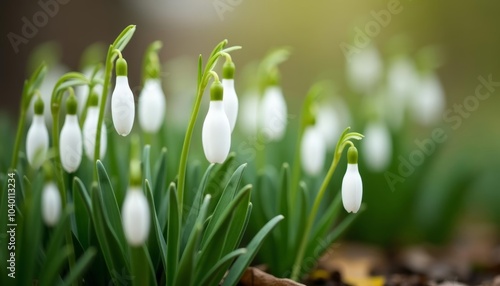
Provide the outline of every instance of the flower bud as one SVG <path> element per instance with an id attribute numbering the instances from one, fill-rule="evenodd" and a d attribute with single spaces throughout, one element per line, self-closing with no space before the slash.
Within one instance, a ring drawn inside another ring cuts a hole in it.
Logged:
<path id="1" fill-rule="evenodd" d="M 150 229 L 150 211 L 147 199 L 142 191 L 137 188 L 130 188 L 127 193 L 122 208 L 122 222 L 125 236 L 130 246 L 139 246 L 145 243 L 148 237 Z"/>
<path id="2" fill-rule="evenodd" d="M 287 108 L 286 103 L 281 90 L 278 86 L 270 86 L 265 90 L 263 98 L 260 106 L 261 112 L 260 120 L 261 130 L 271 141 L 277 141 L 283 138 L 286 130 L 287 120 Z"/>
<path id="3" fill-rule="evenodd" d="M 420 124 L 426 126 L 436 122 L 440 118 L 445 106 L 445 98 L 443 89 L 439 80 L 434 74 L 427 74 L 429 75 L 424 75 L 420 81 L 411 105 L 413 118 Z"/>
<path id="4" fill-rule="evenodd" d="M 115 129 L 120 136 L 127 136 L 131 131 L 133 126 L 135 115 L 135 106 L 133 93 L 129 85 L 127 75 L 127 68 L 126 61 L 121 58 L 117 60 L 116 75 L 117 73 L 115 89 L 112 94 L 111 105 L 112 118 Z"/>
<path id="5" fill-rule="evenodd" d="M 369 123 L 366 128 L 364 133 L 365 137 L 361 143 L 365 161 L 367 166 L 372 170 L 376 172 L 380 172 L 386 169 L 391 161 L 392 155 L 392 142 L 391 135 L 388 129 L 385 124 L 380 122 L 376 123 Z"/>
<path id="6" fill-rule="evenodd" d="M 259 98 L 257 94 L 252 91 L 245 96 L 242 97 L 241 112 L 239 123 L 241 129 L 246 135 L 250 136 L 254 136 L 257 134 L 259 123 L 258 117 L 259 111 Z"/>
<path id="7" fill-rule="evenodd" d="M 317 175 L 323 170 L 325 157 L 326 153 L 326 148 L 324 139 L 320 132 L 316 126 L 310 126 L 305 129 L 302 139 L 301 148 L 301 157 L 302 167 L 307 174 L 313 176 Z"/>
<path id="8" fill-rule="evenodd" d="M 350 56 L 347 63 L 347 74 L 349 83 L 352 89 L 358 92 L 368 93 L 372 89 L 373 89 L 380 79 L 382 74 L 382 62 L 379 54 L 377 50 L 373 45 L 362 49 L 361 51 Z"/>
<path id="9" fill-rule="evenodd" d="M 77 110 L 77 102 L 73 93 L 67 100 L 67 112 L 64 124 L 61 130 L 59 144 L 60 159 L 64 170 L 69 173 L 75 172 L 78 168 L 81 162 L 82 156 L 82 136 L 81 131 L 76 114 Z"/>
<path id="10" fill-rule="evenodd" d="M 26 153 L 28 161 L 30 165 L 33 169 L 38 169 L 42 164 L 45 161 L 48 150 L 49 144 L 49 137 L 47 129 L 45 123 L 44 113 L 43 112 L 44 108 L 44 104 L 42 99 L 39 96 L 37 100 L 36 100 L 34 108 L 35 112 L 32 123 L 29 129 L 27 134 L 26 145 Z"/>
<path id="11" fill-rule="evenodd" d="M 356 213 L 359 209 L 361 205 L 362 197 L 362 181 L 358 169 L 357 159 L 358 155 L 356 147 L 350 147 L 348 151 L 348 163 L 346 173 L 343 178 L 342 185 L 342 199 L 343 205 L 346 211 Z"/>
<path id="12" fill-rule="evenodd" d="M 148 78 L 145 82 L 144 87 L 139 97 L 138 108 L 139 122 L 141 127 L 143 131 L 150 133 L 157 133 L 165 119 L 166 100 L 161 85 L 161 81 L 157 78 Z"/>
<path id="13" fill-rule="evenodd" d="M 223 88 L 220 82 L 216 80 L 212 85 L 210 91 L 211 99 L 208 112 L 203 125 L 202 134 L 202 142 L 205 155 L 208 161 L 212 163 L 222 163 L 227 159 L 231 144 L 231 128 L 228 119 L 224 110 L 223 95 Z"/>
<path id="14" fill-rule="evenodd" d="M 49 182 L 44 185 L 42 192 L 42 196 L 41 200 L 42 204 L 41 206 L 42 218 L 46 225 L 51 227 L 56 225 L 59 220 L 60 215 L 61 211 L 61 199 L 59 191 L 57 187 L 53 182 Z"/>

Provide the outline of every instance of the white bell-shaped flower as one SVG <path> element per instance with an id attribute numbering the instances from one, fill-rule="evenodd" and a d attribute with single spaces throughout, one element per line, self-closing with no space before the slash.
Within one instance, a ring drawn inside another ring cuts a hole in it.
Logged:
<path id="1" fill-rule="evenodd" d="M 259 95 L 255 92 L 251 92 L 242 97 L 241 112 L 239 123 L 241 129 L 245 134 L 249 136 L 253 136 L 257 134 L 259 123 L 258 117 L 259 111 Z"/>
<path id="2" fill-rule="evenodd" d="M 362 92 L 367 93 L 376 86 L 382 75 L 382 61 L 376 48 L 372 45 L 360 50 L 360 52 L 354 54 L 348 58 L 347 67 L 347 71 L 348 81 L 352 89 L 358 92 Z"/>
<path id="3" fill-rule="evenodd" d="M 340 126 L 344 126 L 339 117 L 340 117 L 334 108 L 328 105 L 323 105 L 318 108 L 318 111 L 316 121 L 316 125 L 318 129 L 321 133 L 328 148 L 335 148 L 336 142 L 338 138 L 342 131 Z"/>
<path id="4" fill-rule="evenodd" d="M 202 136 L 203 149 L 207 160 L 212 163 L 223 163 L 228 156 L 231 144 L 231 131 L 229 122 L 224 110 L 223 100 L 211 100 L 210 103 L 208 112 L 203 125 Z"/>
<path id="5" fill-rule="evenodd" d="M 66 172 L 71 173 L 75 172 L 78 168 L 81 162 L 82 156 L 82 136 L 80 128 L 76 114 L 67 114 L 65 120 L 64 124 L 61 130 L 60 137 L 60 155 L 61 161 L 63 168 Z"/>
<path id="6" fill-rule="evenodd" d="M 326 148 L 325 141 L 322 135 L 317 126 L 310 126 L 305 129 L 302 139 L 301 146 L 301 156 L 302 168 L 308 175 L 313 176 L 317 175 L 323 170 L 326 152 Z"/>
<path id="7" fill-rule="evenodd" d="M 51 227 L 56 225 L 59 220 L 62 206 L 60 193 L 55 183 L 49 182 L 44 185 L 42 192 L 41 205 L 42 218 L 46 225 Z"/>
<path id="8" fill-rule="evenodd" d="M 287 124 L 287 106 L 280 87 L 276 86 L 269 86 L 265 91 L 262 100 L 260 104 L 260 126 L 261 130 L 268 139 L 272 141 L 278 141 L 282 139 L 285 133 Z"/>
<path id="9" fill-rule="evenodd" d="M 144 87 L 139 97 L 138 108 L 139 122 L 141 127 L 143 131 L 150 133 L 157 133 L 165 119 L 166 102 L 164 92 L 163 92 L 160 79 L 156 78 L 150 78 L 145 81 Z"/>
<path id="10" fill-rule="evenodd" d="M 355 147 L 350 147 L 348 153 L 348 163 L 346 172 L 343 178 L 342 185 L 342 199 L 343 205 L 346 211 L 350 213 L 352 212 L 355 213 L 359 211 L 361 204 L 362 200 L 362 196 L 363 190 L 361 177 L 359 173 L 357 161 L 357 151 Z"/>
<path id="11" fill-rule="evenodd" d="M 421 125 L 427 126 L 437 121 L 441 116 L 445 107 L 445 97 L 443 89 L 439 80 L 435 74 L 426 74 L 421 79 L 417 90 L 413 98 L 411 106 L 414 119 Z"/>
<path id="12" fill-rule="evenodd" d="M 150 229 L 150 211 L 148 202 L 143 192 L 137 188 L 130 188 L 127 192 L 122 208 L 122 221 L 124 233 L 128 243 L 132 246 L 140 246 L 145 243 L 149 235 Z"/>
<path id="13" fill-rule="evenodd" d="M 44 115 L 43 111 L 44 107 L 43 101 L 39 96 L 35 104 L 35 114 L 33 118 L 32 123 L 29 129 L 27 134 L 26 145 L 26 153 L 28 161 L 30 165 L 33 169 L 38 169 L 42 164 L 45 160 L 47 155 L 49 144 L 49 137 L 47 128 L 46 128 Z"/>
<path id="14" fill-rule="evenodd" d="M 87 116 L 84 123 L 83 128 L 83 140 L 85 152 L 86 156 L 92 161 L 94 160 L 94 155 L 96 139 L 96 132 L 99 114 L 99 110 L 97 106 L 89 106 L 87 112 Z M 101 129 L 100 149 L 99 158 L 103 158 L 105 155 L 107 147 L 107 129 L 105 124 L 102 124 Z"/>
<path id="15" fill-rule="evenodd" d="M 367 124 L 364 134 L 365 136 L 361 143 L 364 156 L 364 160 L 367 166 L 372 170 L 376 172 L 380 172 L 385 170 L 390 163 L 392 156 L 392 142 L 391 135 L 387 127 L 384 123 L 380 122 L 376 122 Z"/>
<path id="16" fill-rule="evenodd" d="M 127 73 L 127 66 L 126 61 L 122 58 L 118 58 L 116 65 L 116 75 L 117 73 L 115 89 L 112 94 L 111 105 L 112 118 L 115 129 L 120 136 L 127 136 L 131 131 L 133 126 L 135 115 L 135 109 L 134 96 L 128 82 Z"/>
<path id="17" fill-rule="evenodd" d="M 234 79 L 227 79 L 223 78 L 222 81 L 224 95 L 223 96 L 223 100 L 225 112 L 229 121 L 230 127 L 232 132 L 236 123 L 238 115 L 238 98 L 234 86 Z"/>

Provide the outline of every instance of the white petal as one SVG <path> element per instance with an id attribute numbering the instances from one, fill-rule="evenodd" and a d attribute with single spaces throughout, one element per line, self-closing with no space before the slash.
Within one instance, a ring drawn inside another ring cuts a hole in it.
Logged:
<path id="1" fill-rule="evenodd" d="M 150 212 L 148 203 L 146 198 L 142 191 L 132 187 L 127 193 L 122 208 L 122 222 L 125 236 L 130 246 L 139 246 L 145 243 L 148 237 L 150 229 Z"/>
<path id="2" fill-rule="evenodd" d="M 246 135 L 253 136 L 257 134 L 259 119 L 259 98 L 257 94 L 251 93 L 243 97 L 242 96 L 241 113 L 240 120 L 239 120 L 241 128 Z"/>
<path id="3" fill-rule="evenodd" d="M 269 140 L 273 141 L 277 141 L 281 139 L 284 135 L 286 130 L 287 120 L 287 108 L 285 100 L 283 96 L 280 88 L 276 86 L 271 86 L 266 89 L 260 106 L 261 115 L 260 117 L 261 129 L 264 134 Z"/>
<path id="4" fill-rule="evenodd" d="M 203 125 L 202 136 L 203 149 L 207 160 L 212 163 L 223 163 L 228 156 L 231 144 L 231 132 L 229 122 L 224 111 L 224 106 L 222 101 L 210 101 L 209 109 Z"/>
<path id="5" fill-rule="evenodd" d="M 76 115 L 66 115 L 66 118 L 60 134 L 60 157 L 63 169 L 69 173 L 75 172 L 78 168 L 81 162 L 82 156 L 82 136 L 78 121 Z"/>
<path id="6" fill-rule="evenodd" d="M 317 127 L 307 127 L 303 134 L 301 146 L 301 160 L 304 171 L 308 174 L 312 176 L 318 175 L 323 169 L 326 152 L 326 148 L 324 140 L 322 136 Z"/>
<path id="7" fill-rule="evenodd" d="M 414 119 L 419 123 L 423 125 L 428 125 L 437 121 L 441 116 L 445 106 L 445 98 L 443 89 L 437 77 L 432 74 L 423 76 L 421 80 L 416 94 L 415 95 L 411 106 Z"/>
<path id="8" fill-rule="evenodd" d="M 230 124 L 231 132 L 233 131 L 235 126 L 238 114 L 238 98 L 234 86 L 234 79 L 222 79 L 223 91 L 223 100 L 224 104 L 225 112 L 228 118 Z"/>
<path id="9" fill-rule="evenodd" d="M 356 213 L 359 209 L 361 205 L 362 197 L 362 182 L 361 177 L 359 173 L 357 164 L 348 164 L 347 169 L 342 182 L 342 199 L 343 205 L 347 212 L 351 212 Z"/>
<path id="10" fill-rule="evenodd" d="M 60 216 L 61 210 L 61 199 L 60 194 L 56 185 L 52 182 L 51 182 L 44 185 L 42 192 L 42 205 L 41 207 L 42 217 L 46 225 L 50 226 L 54 226 L 58 221 Z"/>
<path id="11" fill-rule="evenodd" d="M 132 129 L 134 121 L 135 115 L 135 108 L 134 97 L 128 83 L 128 78 L 125 76 L 117 76 L 115 88 L 112 95 L 111 104 L 112 117 L 114 126 L 116 130 L 119 135 L 124 136 L 128 135 Z"/>
<path id="12" fill-rule="evenodd" d="M 392 156 L 392 142 L 391 135 L 387 127 L 381 122 L 371 123 L 366 127 L 364 134 L 365 136 L 361 142 L 363 151 L 363 157 L 365 161 L 367 166 L 375 172 L 379 172 L 385 170 L 388 166 L 391 160 Z"/>
<path id="13" fill-rule="evenodd" d="M 45 120 L 43 115 L 34 115 L 32 123 L 29 129 L 27 134 L 26 147 L 26 153 L 29 164 L 31 165 L 33 169 L 38 169 L 45 160 L 48 151 L 49 141 L 49 137 L 47 129 L 45 124 Z"/>
<path id="14" fill-rule="evenodd" d="M 142 130 L 151 133 L 157 133 L 165 119 L 165 115 L 166 103 L 165 96 L 162 89 L 160 79 L 148 79 L 145 83 L 144 87 L 139 97 L 138 108 L 139 118 L 139 122 L 141 126 Z"/>
<path id="15" fill-rule="evenodd" d="M 99 111 L 98 107 L 92 106 L 88 108 L 87 115 L 83 128 L 83 140 L 85 152 L 86 156 L 92 161 L 94 160 L 94 153 L 96 138 L 96 133 Z M 103 158 L 105 154 L 107 147 L 107 131 L 106 126 L 104 123 L 101 127 L 100 155 L 99 158 Z"/>
<path id="16" fill-rule="evenodd" d="M 362 92 L 369 93 L 373 89 L 380 79 L 382 74 L 382 62 L 379 54 L 376 48 L 371 45 L 371 46 L 361 49 L 360 52 L 354 54 L 348 59 L 347 66 L 348 81 L 352 89 L 358 92 Z"/>

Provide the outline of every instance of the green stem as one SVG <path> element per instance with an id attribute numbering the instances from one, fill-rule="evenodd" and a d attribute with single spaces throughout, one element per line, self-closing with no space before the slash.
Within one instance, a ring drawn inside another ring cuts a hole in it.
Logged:
<path id="1" fill-rule="evenodd" d="M 13 155 L 11 163 L 11 170 L 17 169 L 16 168 L 18 159 L 18 155 L 21 143 L 22 135 L 24 134 L 24 130 L 26 119 L 26 110 L 21 107 L 18 126 L 16 134 L 16 137 L 14 145 Z"/>
<path id="2" fill-rule="evenodd" d="M 294 157 L 292 170 L 291 193 L 291 203 L 292 207 L 295 207 L 296 203 L 298 189 L 300 180 L 301 172 L 301 154 L 302 139 L 304 131 L 306 127 L 306 122 L 301 119 L 298 133 L 298 137 L 296 145 Z"/>
<path id="3" fill-rule="evenodd" d="M 96 140 L 94 148 L 94 163 L 93 161 L 94 168 L 93 181 L 97 183 L 97 165 L 96 163 L 99 158 L 100 152 L 101 132 L 98 132 L 101 130 L 104 118 L 104 113 L 108 95 L 109 91 L 109 87 L 112 74 L 112 71 L 114 63 L 114 59 L 116 54 L 114 53 L 115 49 L 114 49 L 113 45 L 110 45 L 107 55 L 106 59 L 104 80 L 103 89 L 101 100 L 99 107 L 99 113 L 97 125 Z"/>
<path id="4" fill-rule="evenodd" d="M 324 194 L 328 186 L 338 164 L 340 159 L 341 152 L 335 154 L 332 163 L 328 172 L 324 180 L 316 197 L 312 208 L 307 221 L 305 230 L 303 234 L 299 249 L 293 268 L 292 272 L 291 279 L 296 281 L 299 277 L 302 264 L 303 257 L 304 257 L 310 232 L 311 232 L 316 216 L 318 210 Z"/>
<path id="5" fill-rule="evenodd" d="M 215 47 L 208 60 L 203 73 L 202 72 L 202 60 L 200 54 L 198 65 L 198 77 L 197 92 L 195 102 L 189 123 L 187 128 L 181 153 L 178 175 L 178 194 L 180 209 L 180 217 L 182 217 L 183 203 L 186 174 L 188 156 L 192 135 L 201 103 L 204 91 L 208 83 L 212 70 L 215 66 L 219 57 L 223 53 L 227 53 L 242 48 L 238 46 L 223 49 L 228 40 L 224 40 Z"/>

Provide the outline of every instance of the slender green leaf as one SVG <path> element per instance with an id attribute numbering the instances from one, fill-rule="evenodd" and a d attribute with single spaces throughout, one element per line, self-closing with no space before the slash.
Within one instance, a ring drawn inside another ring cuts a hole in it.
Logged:
<path id="1" fill-rule="evenodd" d="M 237 169 L 232 175 L 224 189 L 222 193 L 221 197 L 218 202 L 213 213 L 213 218 L 207 227 L 202 242 L 202 249 L 206 243 L 207 239 L 213 232 L 215 227 L 223 213 L 226 212 L 228 206 L 235 196 L 240 184 L 243 172 L 248 165 L 244 164 L 237 168 Z"/>
<path id="2" fill-rule="evenodd" d="M 174 281 L 174 285 L 183 286 L 188 286 L 193 285 L 192 279 L 194 275 L 195 265 L 195 257 L 200 239 L 203 225 L 206 219 L 207 212 L 211 197 L 210 195 L 206 195 L 202 204 L 200 211 L 190 235 L 187 243 L 186 247 L 183 252 L 178 267 Z"/>
<path id="3" fill-rule="evenodd" d="M 150 245 L 158 254 L 162 261 L 164 271 L 167 273 L 167 256 L 168 258 L 166 247 L 167 249 L 167 245 L 163 236 L 162 230 L 161 230 L 156 213 L 156 208 L 153 201 L 153 197 L 149 182 L 146 181 L 146 196 L 148 200 L 150 207 L 150 215 L 152 222 L 153 230 L 154 234 L 152 236 L 150 233 Z M 152 260 L 154 263 L 158 263 L 156 261 Z M 154 249 L 153 247 L 154 244 Z"/>
<path id="4" fill-rule="evenodd" d="M 223 276 L 227 271 L 227 270 L 235 258 L 246 253 L 248 251 L 244 248 L 240 248 L 233 251 L 229 253 L 222 258 L 208 271 L 197 285 L 219 285 L 220 282 Z"/>
<path id="5" fill-rule="evenodd" d="M 72 271 L 68 272 L 68 273 L 64 279 L 62 286 L 68 286 L 72 284 L 82 277 L 86 270 L 90 265 L 94 257 L 96 256 L 97 252 L 95 248 L 91 247 L 87 249 L 87 250 L 80 259 L 79 258 L 75 265 L 72 269 Z"/>
<path id="6" fill-rule="evenodd" d="M 177 266 L 179 254 L 180 238 L 181 225 L 181 221 L 179 209 L 179 204 L 177 196 L 177 192 L 174 185 L 172 183 L 172 187 L 168 189 L 169 195 L 169 200 L 168 223 L 167 243 L 166 258 L 166 273 L 167 285 L 173 285 L 174 279 L 174 275 L 177 271 Z"/>
<path id="7" fill-rule="evenodd" d="M 58 252 L 50 254 L 52 256 L 47 256 L 48 260 L 43 266 L 43 270 L 41 272 L 40 285 L 54 285 L 62 267 L 67 260 L 68 256 L 73 252 L 71 247 L 68 245 L 63 246 L 65 247 L 59 246 Z"/>
<path id="8" fill-rule="evenodd" d="M 284 218 L 282 215 L 278 215 L 269 221 L 255 236 L 250 242 L 247 247 L 247 252 L 237 258 L 230 270 L 222 285 L 224 286 L 231 285 L 236 285 L 243 274 L 245 270 L 251 262 L 262 244 L 265 238 L 269 233 L 276 225 L 279 222 Z"/>
<path id="9" fill-rule="evenodd" d="M 156 206 L 159 206 L 163 197 L 165 196 L 166 181 L 167 175 L 167 154 L 166 156 L 167 148 L 162 148 L 160 155 L 156 163 L 153 181 L 154 186 L 153 189 L 154 200 Z"/>

